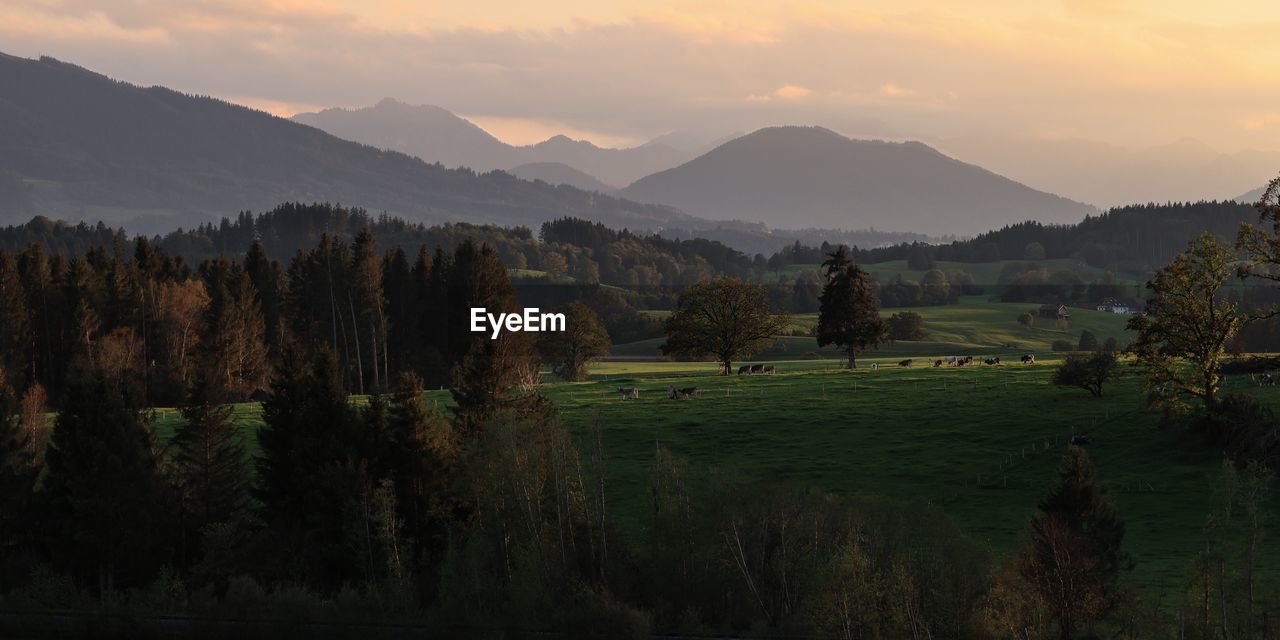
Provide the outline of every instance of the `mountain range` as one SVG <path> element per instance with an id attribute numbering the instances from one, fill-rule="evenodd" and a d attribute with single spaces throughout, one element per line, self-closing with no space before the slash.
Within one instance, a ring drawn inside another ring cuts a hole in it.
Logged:
<path id="1" fill-rule="evenodd" d="M 656 228 L 672 223 L 691 224 L 691 217 L 671 207 L 639 204 L 576 189 L 521 180 L 507 173 L 450 169 L 405 155 L 337 138 L 312 127 L 211 98 L 186 95 L 161 87 L 137 87 L 51 58 L 29 59 L 0 55 L 0 222 L 14 222 L 37 213 L 56 218 L 126 224 L 134 231 L 160 231 L 249 210 L 266 210 L 286 201 L 347 203 L 421 222 L 463 221 L 531 226 L 569 214 L 619 227 Z"/>
<path id="2" fill-rule="evenodd" d="M 972 233 L 1030 219 L 1054 223 L 1076 222 L 1097 211 L 1094 207 L 1030 188 L 977 166 L 955 160 L 922 143 L 852 140 L 822 127 L 770 127 L 733 140 L 685 164 L 645 177 L 619 192 L 626 198 L 671 205 L 698 217 L 763 222 L 776 227 L 871 228 L 921 232 L 934 236 Z"/>
<path id="3" fill-rule="evenodd" d="M 933 143 L 945 153 L 990 169 L 1034 188 L 1068 196 L 1103 208 L 1137 203 L 1228 199 L 1270 179 L 1280 170 L 1280 153 L 1252 150 L 1223 153 L 1196 139 L 1184 138 L 1166 144 L 1136 149 L 1127 149 L 1110 143 L 1077 138 L 1047 139 L 988 135 L 938 140 Z"/>
<path id="4" fill-rule="evenodd" d="M 33 60 L 0 54 L 0 223 L 36 215 L 128 225 L 132 231 L 162 231 L 247 210 L 266 210 L 286 201 L 346 203 L 420 222 L 458 221 L 534 226 L 553 218 L 573 216 L 636 230 L 678 229 L 681 235 L 713 230 L 723 239 L 741 237 L 759 247 L 775 229 L 832 229 L 967 235 L 1019 221 L 1074 222 L 1095 211 L 1092 207 L 1030 188 L 982 168 L 955 160 L 923 144 L 852 140 L 818 127 L 772 127 L 731 139 L 699 155 L 703 139 L 679 132 L 629 149 L 607 149 L 559 135 L 529 147 L 510 146 L 449 111 L 385 100 L 368 109 L 324 111 L 286 119 L 219 100 L 122 82 L 51 58 Z M 445 167 L 445 156 L 455 165 L 484 165 L 504 156 L 510 172 Z M 610 196 L 612 182 L 657 166 L 656 170 Z"/>
<path id="5" fill-rule="evenodd" d="M 582 184 L 603 183 L 602 191 L 611 191 L 652 173 L 677 165 L 694 157 L 707 149 L 678 134 L 666 136 L 641 146 L 619 149 L 598 147 L 590 142 L 557 135 L 534 145 L 518 146 L 505 143 L 469 121 L 435 105 L 410 105 L 387 97 L 373 106 L 356 109 L 331 108 L 318 112 L 296 114 L 292 120 L 315 127 L 338 137 L 380 148 L 398 151 L 449 167 L 467 167 L 482 171 L 497 169 L 511 170 L 524 165 L 535 165 L 560 164 L 588 175 L 593 179 Z"/>

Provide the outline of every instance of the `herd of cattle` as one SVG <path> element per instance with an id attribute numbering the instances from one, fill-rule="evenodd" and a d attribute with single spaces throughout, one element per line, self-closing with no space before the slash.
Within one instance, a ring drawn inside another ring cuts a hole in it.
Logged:
<path id="1" fill-rule="evenodd" d="M 973 356 L 967 356 L 961 357 L 953 356 L 949 356 L 944 359 L 938 359 L 933 362 L 932 367 L 954 366 L 959 367 L 973 364 L 975 360 Z M 993 366 L 1003 364 L 999 356 L 983 359 L 983 364 Z M 1036 360 L 1034 354 L 1026 354 L 1020 357 L 1023 364 L 1035 364 Z M 906 359 L 899 362 L 897 366 L 907 368 L 912 367 L 914 363 L 914 359 Z M 871 368 L 878 368 L 879 365 L 872 363 Z"/>
<path id="2" fill-rule="evenodd" d="M 752 364 L 740 366 L 737 371 L 737 375 L 771 375 L 777 372 L 775 365 L 769 364 Z M 960 367 L 973 364 L 975 360 L 973 356 L 949 356 L 944 359 L 938 359 L 933 362 L 933 367 L 953 366 Z M 697 387 L 679 388 L 670 385 L 667 390 L 667 398 L 674 400 L 699 396 L 699 391 Z M 617 387 L 616 391 L 624 399 L 638 399 L 640 394 L 639 388 L 633 387 Z M 1020 357 L 1023 364 L 1035 364 L 1036 360 L 1034 354 L 1026 354 Z M 983 364 L 995 366 L 1002 363 L 1000 357 L 992 357 L 982 360 Z M 909 368 L 914 364 L 914 359 L 906 359 L 898 363 L 899 367 Z M 869 368 L 874 369 L 879 368 L 879 363 L 872 363 Z"/>

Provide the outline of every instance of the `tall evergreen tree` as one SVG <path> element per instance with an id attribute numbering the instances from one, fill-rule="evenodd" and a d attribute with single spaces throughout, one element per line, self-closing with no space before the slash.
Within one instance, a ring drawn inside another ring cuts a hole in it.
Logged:
<path id="1" fill-rule="evenodd" d="M 446 308 L 449 337 L 448 356 L 452 365 L 451 384 L 461 424 L 465 429 L 473 430 L 509 400 L 508 393 L 516 384 L 519 373 L 535 359 L 529 334 L 521 332 L 502 332 L 495 340 L 486 334 L 470 332 L 470 308 L 484 308 L 489 313 L 518 312 L 519 307 L 505 267 L 492 249 L 466 241 L 457 246 L 449 273 Z"/>
<path id="2" fill-rule="evenodd" d="M 858 353 L 878 345 L 887 337 L 888 327 L 880 317 L 869 275 L 849 258 L 847 249 L 842 245 L 829 254 L 823 264 L 826 280 L 820 298 L 819 317 L 816 334 L 819 347 L 835 344 L 843 348 L 847 356 L 847 368 L 856 368 Z"/>
<path id="3" fill-rule="evenodd" d="M 173 538 L 172 498 L 160 474 L 152 434 L 139 415 L 135 394 L 124 381 L 110 379 L 100 370 L 73 375 L 58 415 L 46 457 L 47 473 L 43 481 L 42 499 L 50 519 L 46 523 L 51 555 L 55 563 L 80 578 L 96 582 L 99 593 L 106 596 L 121 588 L 145 584 L 159 565 L 170 560 L 167 551 Z"/>
<path id="4" fill-rule="evenodd" d="M 284 338 L 284 322 L 282 314 L 282 285 L 283 275 L 279 264 L 268 259 L 266 252 L 260 240 L 255 239 L 246 253 L 244 260 L 244 267 L 253 285 L 258 303 L 263 315 L 265 329 L 264 336 L 266 344 L 274 356 L 278 357 Z"/>
<path id="5" fill-rule="evenodd" d="M 11 377 L 14 372 L 20 373 L 27 369 L 29 362 L 28 350 L 30 346 L 30 318 L 27 306 L 27 301 L 17 263 L 12 254 L 0 250 L 0 365 Z"/>
<path id="6" fill-rule="evenodd" d="M 349 472 L 350 464 L 360 453 L 355 450 L 357 417 L 348 402 L 333 353 L 322 350 L 308 357 L 295 349 L 287 349 L 271 386 L 271 394 L 262 407 L 263 426 L 257 431 L 261 454 L 256 458 L 257 477 L 253 491 L 261 506 L 261 517 L 273 535 L 275 572 L 288 579 L 307 579 L 318 585 L 334 586 L 354 576 L 357 567 L 347 547 L 344 512 L 354 489 Z"/>
<path id="7" fill-rule="evenodd" d="M 30 541 L 35 529 L 30 518 L 30 508 L 38 470 L 31 447 L 30 436 L 22 425 L 18 399 L 5 377 L 4 372 L 0 369 L 0 590 L 12 587 L 7 578 L 18 574 L 14 564 L 18 558 L 21 547 Z"/>
<path id="8" fill-rule="evenodd" d="M 1120 574 L 1131 566 L 1129 556 L 1122 549 L 1125 527 L 1096 476 L 1096 471 L 1087 453 L 1081 447 L 1071 446 L 1062 460 L 1055 481 L 1046 497 L 1039 502 L 1038 511 L 1031 524 L 1029 540 L 1021 555 L 1020 571 L 1048 608 L 1057 623 L 1061 639 L 1069 640 L 1081 626 L 1107 615 L 1117 603 Z"/>
<path id="9" fill-rule="evenodd" d="M 210 525 L 235 521 L 249 506 L 249 471 L 246 451 L 239 428 L 232 419 L 232 406 L 225 403 L 219 385 L 211 383 L 201 374 L 193 384 L 190 397 L 181 411 L 184 421 L 176 430 L 172 442 L 175 449 L 173 457 L 174 472 L 191 528 L 197 532 L 205 531 Z"/>

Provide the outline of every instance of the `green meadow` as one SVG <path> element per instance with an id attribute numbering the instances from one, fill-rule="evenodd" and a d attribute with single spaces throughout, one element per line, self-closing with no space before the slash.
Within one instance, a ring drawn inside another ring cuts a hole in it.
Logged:
<path id="1" fill-rule="evenodd" d="M 1044 492 L 1070 436 L 1088 433 L 1091 453 L 1128 526 L 1126 544 L 1136 563 L 1130 579 L 1154 597 L 1169 597 L 1181 587 L 1191 560 L 1203 544 L 1203 525 L 1214 504 L 1213 483 L 1222 463 L 1222 454 L 1205 447 L 1184 429 L 1161 429 L 1156 414 L 1142 405 L 1138 372 L 1131 367 L 1098 398 L 1050 383 L 1056 359 L 1048 349 L 1052 340 L 1077 340 L 1082 328 L 1125 342 L 1124 316 L 1077 309 L 1065 331 L 1042 319 L 1032 330 L 1016 324 L 1016 313 L 1032 306 L 966 298 L 960 304 L 913 309 L 924 316 L 928 341 L 891 344 L 864 356 L 860 370 L 844 370 L 838 353 L 817 350 L 812 337 L 788 337 L 751 361 L 777 364 L 777 375 L 719 376 L 713 363 L 653 360 L 659 340 L 616 346 L 617 360 L 596 363 L 587 382 L 563 383 L 548 376 L 543 389 L 572 431 L 583 436 L 594 423 L 601 427 L 609 468 L 607 487 L 615 520 L 624 531 L 639 532 L 646 525 L 646 502 L 656 447 L 666 447 L 701 474 L 717 474 L 742 482 L 775 482 L 847 495 L 868 494 L 937 504 L 999 558 L 1010 552 Z M 953 354 L 1001 355 L 1005 365 L 932 368 L 932 361 Z M 252 432 L 261 424 L 260 407 L 253 403 L 235 406 L 235 416 L 256 449 Z M 1228 390 L 1258 394 L 1268 403 L 1280 405 L 1280 389 L 1256 387 L 1244 377 L 1227 381 Z M 182 418 L 174 409 L 160 409 L 154 422 L 161 439 L 169 437 Z M 666 387 L 698 387 L 698 397 L 670 401 Z M 443 409 L 449 403 L 448 391 L 428 391 L 427 402 Z M 622 399 L 617 387 L 639 387 L 639 400 Z M 1039 364 L 1020 365 L 1018 355 L 1035 352 Z M 1280 567 L 1280 554 L 1269 551 L 1269 568 Z M 796 325 L 812 324 L 814 316 L 797 316 Z M 901 358 L 913 358 L 912 368 L 898 367 Z"/>
<path id="2" fill-rule="evenodd" d="M 1009 303 L 992 301 L 983 296 L 960 297 L 956 304 L 920 307 L 882 309 L 882 316 L 912 310 L 922 316 L 928 336 L 924 341 L 887 343 L 868 355 L 912 357 L 943 356 L 950 354 L 1011 354 L 1015 352 L 1043 353 L 1050 351 L 1053 341 L 1064 340 L 1076 344 L 1082 331 L 1087 329 L 1097 335 L 1100 342 L 1114 336 L 1122 346 L 1128 342 L 1124 328 L 1129 316 L 1073 307 L 1069 309 L 1072 317 L 1065 329 L 1058 328 L 1053 320 L 1039 317 L 1032 328 L 1023 327 L 1015 320 L 1020 313 L 1038 308 L 1037 303 Z M 758 355 L 766 359 L 800 358 L 819 356 L 830 358 L 839 357 L 835 348 L 819 349 L 811 336 L 786 336 L 778 339 L 775 345 Z M 665 337 L 616 345 L 613 355 L 632 357 L 657 356 Z M 793 316 L 793 327 L 807 331 L 817 324 L 817 313 Z"/>

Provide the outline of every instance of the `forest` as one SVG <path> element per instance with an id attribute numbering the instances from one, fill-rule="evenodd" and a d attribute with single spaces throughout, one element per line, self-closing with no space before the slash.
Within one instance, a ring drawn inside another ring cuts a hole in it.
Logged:
<path id="1" fill-rule="evenodd" d="M 607 443 L 599 419 L 572 431 L 541 385 L 544 364 L 571 380 L 636 326 L 665 335 L 671 355 L 714 356 L 724 372 L 787 327 L 771 289 L 753 280 L 762 262 L 711 242 L 642 237 L 571 219 L 546 224 L 535 241 L 530 231 L 456 225 L 422 228 L 335 207 L 286 205 L 270 213 L 153 239 L 39 220 L 0 234 L 17 251 L 0 250 L 0 477 L 0 596 L 3 606 L 97 611 L 128 618 L 163 613 L 354 623 L 374 619 L 474 636 L 496 630 L 569 632 L 588 637 L 642 637 L 652 632 L 809 635 L 824 637 L 1069 637 L 1103 628 L 1155 638 L 1176 627 L 1197 636 L 1268 634 L 1275 593 L 1251 572 L 1261 559 L 1224 559 L 1261 538 L 1265 485 L 1277 460 L 1270 436 L 1271 410 L 1245 396 L 1223 394 L 1212 377 L 1188 377 L 1171 356 L 1215 373 L 1245 323 L 1236 305 L 1180 306 L 1192 289 L 1216 298 L 1229 277 L 1230 251 L 1207 234 L 1158 271 L 1150 286 L 1151 313 L 1129 323 L 1139 337 L 1129 352 L 1144 368 L 1152 406 L 1231 457 L 1222 474 L 1234 487 L 1230 507 L 1254 518 L 1194 562 L 1223 564 L 1198 574 L 1215 612 L 1191 623 L 1126 590 L 1125 527 L 1083 448 L 1068 446 L 1015 554 L 1001 560 L 958 527 L 940 507 L 868 495 L 837 495 L 774 482 L 741 482 L 689 464 L 657 444 L 653 452 L 642 527 L 616 520 Z M 856 249 L 839 247 L 827 254 L 817 292 L 817 345 L 838 344 L 854 367 L 859 354 L 890 338 L 903 313 L 882 323 L 874 279 L 858 266 Z M 468 331 L 468 308 L 514 311 L 530 301 L 570 311 L 573 345 L 504 331 L 496 340 Z M 660 324 L 631 307 L 646 295 L 601 284 L 666 259 L 676 266 L 652 272 L 697 283 L 668 291 L 674 312 Z M 1064 360 L 1053 382 L 1100 394 L 1117 370 L 1115 348 L 1082 340 L 1080 348 L 1098 355 Z M 592 264 L 600 276 L 575 284 L 518 286 L 511 276 L 554 255 L 564 260 L 563 274 Z M 173 406 L 182 414 L 172 435 L 157 432 L 157 412 Z M 742 315 L 708 322 L 707 304 Z M 1254 256 L 1275 241 L 1257 230 Z M 447 390 L 447 402 L 427 401 L 427 390 Z M 567 366 L 552 358 L 565 350 L 578 352 Z M 671 398 L 696 397 L 697 388 L 672 390 Z M 260 422 L 244 430 L 246 409 Z"/>

